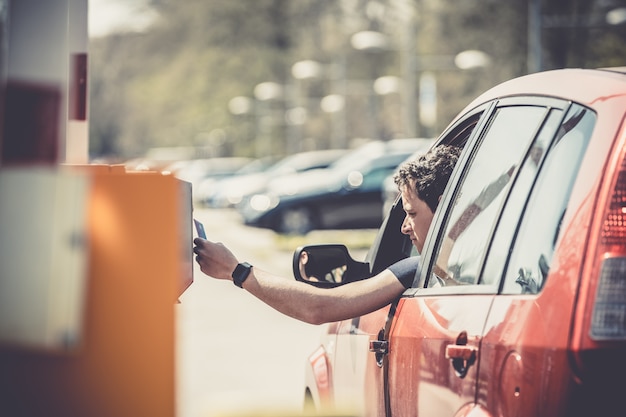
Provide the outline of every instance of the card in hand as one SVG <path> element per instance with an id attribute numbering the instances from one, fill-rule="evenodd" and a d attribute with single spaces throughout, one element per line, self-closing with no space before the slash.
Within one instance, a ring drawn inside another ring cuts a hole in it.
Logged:
<path id="1" fill-rule="evenodd" d="M 194 222 L 197 233 L 200 238 L 206 239 L 206 235 L 203 224 L 199 221 L 195 219 L 194 218 Z"/>

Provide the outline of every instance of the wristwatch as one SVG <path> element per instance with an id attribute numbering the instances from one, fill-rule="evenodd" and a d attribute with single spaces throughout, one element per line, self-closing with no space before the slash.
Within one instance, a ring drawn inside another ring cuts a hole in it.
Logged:
<path id="1" fill-rule="evenodd" d="M 233 283 L 237 286 L 241 288 L 244 282 L 248 277 L 252 267 L 252 265 L 247 262 L 242 262 L 244 263 L 239 263 L 231 275 L 233 279 Z"/>

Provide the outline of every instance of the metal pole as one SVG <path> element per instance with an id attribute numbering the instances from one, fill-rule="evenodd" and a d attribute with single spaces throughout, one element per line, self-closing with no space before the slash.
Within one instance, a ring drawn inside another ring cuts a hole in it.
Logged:
<path id="1" fill-rule="evenodd" d="M 405 135 L 407 137 L 416 137 L 417 133 L 416 125 L 417 119 L 416 78 L 417 67 L 416 64 L 417 57 L 415 47 L 416 26 L 412 5 L 406 8 L 411 13 L 406 17 L 404 46 L 402 49 L 402 68 L 404 83 L 402 96 L 403 100 L 403 104 L 404 118 L 403 116 Z"/>
<path id="2" fill-rule="evenodd" d="M 542 58 L 542 36 L 541 32 L 542 28 L 541 5 L 541 0 L 529 0 L 528 11 L 528 24 L 527 69 L 528 73 L 532 73 L 542 71 L 543 67 Z"/>

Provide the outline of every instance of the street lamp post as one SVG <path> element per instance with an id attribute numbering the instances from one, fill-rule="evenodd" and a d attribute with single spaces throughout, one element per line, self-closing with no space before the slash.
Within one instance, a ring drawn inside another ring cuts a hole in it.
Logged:
<path id="1" fill-rule="evenodd" d="M 237 96 L 228 101 L 228 110 L 238 122 L 242 120 L 243 127 L 241 129 L 238 125 L 236 129 L 233 125 L 232 131 L 237 131 L 238 135 L 237 136 L 245 142 L 248 143 L 252 142 L 254 129 L 252 125 L 255 121 L 253 120 L 254 116 L 254 101 L 252 98 L 244 96 Z M 243 130 L 243 134 L 239 133 Z"/>
<path id="2" fill-rule="evenodd" d="M 424 135 L 424 130 L 429 132 L 436 124 L 437 100 L 437 89 L 435 72 L 439 71 L 458 70 L 467 70 L 484 67 L 490 65 L 490 57 L 484 52 L 477 50 L 467 50 L 454 55 L 419 55 L 414 51 L 413 44 L 415 28 L 413 23 L 407 23 L 405 30 L 405 38 L 401 48 L 394 48 L 386 35 L 377 32 L 369 31 L 358 32 L 352 36 L 351 41 L 352 46 L 357 49 L 378 51 L 389 50 L 395 50 L 401 53 L 402 66 L 401 71 L 401 77 L 398 81 L 402 96 L 403 120 L 404 136 L 415 137 L 419 134 Z M 390 80 L 389 76 L 377 78 L 378 89 L 384 93 L 389 92 Z M 415 93 L 418 86 L 419 93 Z"/>
<path id="3" fill-rule="evenodd" d="M 312 107 L 312 102 L 315 101 L 323 112 L 332 116 L 331 145 L 339 149 L 347 147 L 346 138 L 345 103 L 346 86 L 345 59 L 343 55 L 339 61 L 332 64 L 323 64 L 317 61 L 309 59 L 296 62 L 292 66 L 292 75 L 296 82 L 294 101 L 295 107 L 289 111 L 300 109 L 301 115 L 300 123 L 294 131 L 294 137 L 301 138 L 302 127 L 309 118 L 309 111 Z M 332 93 L 323 97 L 311 97 L 307 88 L 307 82 L 322 79 L 330 81 Z"/>
<path id="4" fill-rule="evenodd" d="M 399 131 L 404 136 L 415 136 L 407 134 L 406 125 L 407 118 L 406 107 L 406 97 L 411 96 L 404 91 L 404 80 L 398 76 L 386 75 L 377 78 L 373 84 L 373 89 L 377 96 L 381 97 L 382 101 L 380 111 L 385 121 L 385 131 L 386 137 L 397 137 Z M 394 103 L 390 106 L 394 111 L 388 112 L 389 103 Z M 401 109 L 399 112 L 395 109 Z"/>
<path id="5" fill-rule="evenodd" d="M 437 81 L 437 73 L 443 71 L 467 71 L 486 67 L 490 65 L 491 59 L 489 55 L 482 51 L 478 50 L 466 50 L 454 55 L 421 56 L 420 61 L 420 67 L 415 69 L 419 74 L 418 116 L 419 124 L 423 136 L 431 136 L 437 121 L 438 102 Z"/>
<path id="6" fill-rule="evenodd" d="M 272 107 L 272 103 L 276 102 L 284 97 L 284 91 L 283 86 L 275 82 L 263 82 L 256 85 L 254 89 L 254 95 L 256 99 L 256 112 L 257 124 L 255 144 L 256 148 L 255 152 L 258 157 L 267 155 L 268 150 L 270 155 L 273 153 L 272 146 L 272 129 L 283 122 L 277 121 L 276 113 Z"/>
<path id="7" fill-rule="evenodd" d="M 348 148 L 347 127 L 346 100 L 347 88 L 346 65 L 346 59 L 345 55 L 341 54 L 338 60 L 332 66 L 331 80 L 334 93 L 325 97 L 321 103 L 321 107 L 324 112 L 331 114 L 332 118 L 332 141 L 338 149 Z"/>
<path id="8" fill-rule="evenodd" d="M 309 118 L 309 103 L 310 99 L 309 95 L 307 82 L 322 77 L 323 67 L 319 62 L 312 60 L 303 60 L 297 62 L 292 65 L 291 72 L 292 76 L 295 80 L 295 85 L 292 89 L 292 103 L 294 107 L 290 108 L 287 112 L 287 122 L 289 126 L 288 143 L 289 152 L 295 152 L 298 148 L 303 139 L 303 127 Z"/>
<path id="9" fill-rule="evenodd" d="M 365 30 L 353 34 L 350 38 L 350 43 L 353 49 L 369 54 L 373 56 L 382 53 L 393 50 L 388 36 L 380 32 L 369 30 Z M 368 107 L 369 115 L 368 119 L 370 135 L 373 139 L 381 136 L 381 131 L 377 115 L 378 111 L 378 107 L 373 88 L 370 87 L 368 93 Z M 369 61 L 373 72 L 369 75 L 372 83 L 379 75 L 375 71 L 376 61 Z"/>

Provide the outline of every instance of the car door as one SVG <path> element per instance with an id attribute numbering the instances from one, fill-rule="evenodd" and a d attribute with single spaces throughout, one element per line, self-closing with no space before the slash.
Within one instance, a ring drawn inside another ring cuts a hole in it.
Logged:
<path id="1" fill-rule="evenodd" d="M 499 276 L 479 279 L 492 235 L 498 223 L 502 209 L 519 169 L 535 138 L 552 133 L 558 124 L 549 125 L 550 106 L 518 98 L 512 98 L 494 103 L 478 124 L 462 154 L 435 216 L 424 250 L 417 288 L 408 290 L 399 301 L 389 331 L 386 369 L 387 389 L 387 414 L 393 416 L 411 416 L 426 415 L 453 416 L 467 405 L 475 402 L 482 333 L 494 298 L 498 291 Z"/>
<path id="2" fill-rule="evenodd" d="M 378 356 L 369 352 L 369 343 L 376 340 L 379 334 L 385 327 L 391 306 L 387 306 L 369 314 L 333 324 L 331 332 L 333 336 L 331 342 L 326 344 L 331 370 L 329 377 L 332 394 L 333 409 L 337 410 L 348 411 L 350 415 L 363 416 L 381 416 L 385 414 L 384 387 L 384 377 L 382 368 L 377 365 Z M 401 225 L 404 219 L 404 213 L 401 204 L 395 204 L 385 219 L 376 238 L 365 259 L 370 266 L 371 275 L 375 275 L 397 261 L 415 253 L 411 243 L 407 236 L 401 233 Z"/>
<path id="3" fill-rule="evenodd" d="M 328 384 L 331 388 L 333 405 L 336 409 L 347 410 L 358 416 L 382 416 L 386 414 L 387 376 L 383 364 L 386 360 L 385 336 L 388 332 L 388 326 L 398 303 L 394 303 L 379 310 L 360 317 L 332 324 L 328 341 L 325 346 L 329 362 Z M 364 260 L 370 265 L 370 274 L 375 275 L 394 263 L 408 256 L 418 255 L 409 238 L 400 231 L 405 217 L 401 200 L 396 199 L 382 225 L 376 238 Z M 473 111 L 464 119 L 446 131 L 442 136 L 445 143 L 463 147 L 480 119 L 487 106 L 482 106 Z"/>
<path id="4" fill-rule="evenodd" d="M 547 416 L 563 415 L 566 404 L 559 400 L 567 388 L 568 370 L 571 359 L 566 348 L 570 335 L 569 323 L 574 308 L 579 276 L 575 270 L 577 262 L 563 262 L 567 257 L 578 258 L 585 239 L 570 233 L 569 239 L 563 236 L 568 224 L 579 212 L 580 203 L 571 204 L 570 196 L 596 120 L 595 113 L 577 104 L 564 103 L 562 110 L 554 106 L 547 124 L 560 124 L 557 135 L 541 135 L 536 141 L 521 169 L 502 216 L 483 270 L 483 277 L 503 276 L 500 293 L 495 299 L 485 328 L 481 347 L 482 359 L 479 374 L 478 402 L 493 414 Z M 567 242 L 567 248 L 558 256 L 555 252 L 560 243 Z M 584 183 L 590 188 L 593 181 L 586 177 Z M 583 192 L 577 201 L 589 200 Z"/>

